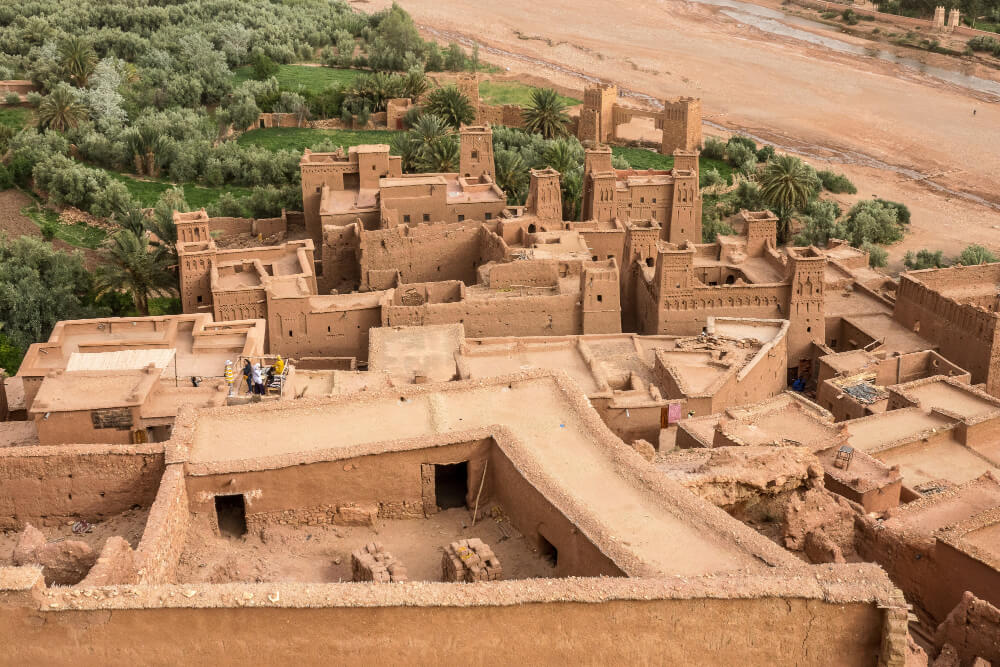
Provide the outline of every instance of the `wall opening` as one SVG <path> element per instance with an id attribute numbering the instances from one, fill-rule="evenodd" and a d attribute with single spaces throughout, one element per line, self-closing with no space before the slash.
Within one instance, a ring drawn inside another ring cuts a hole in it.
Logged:
<path id="1" fill-rule="evenodd" d="M 442 510 L 459 507 L 465 507 L 468 493 L 468 461 L 455 464 L 435 464 L 435 493 L 437 506 Z"/>
<path id="2" fill-rule="evenodd" d="M 558 563 L 558 549 L 543 536 L 540 533 L 538 537 L 539 545 L 539 556 L 553 567 L 556 567 Z"/>
<path id="3" fill-rule="evenodd" d="M 231 537 L 240 537 L 246 534 L 247 530 L 245 511 L 245 500 L 243 494 L 215 496 L 215 505 L 220 533 L 224 536 Z"/>

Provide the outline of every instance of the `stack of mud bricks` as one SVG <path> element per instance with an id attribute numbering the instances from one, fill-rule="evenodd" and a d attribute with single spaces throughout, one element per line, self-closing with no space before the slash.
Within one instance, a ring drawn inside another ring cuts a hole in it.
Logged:
<path id="1" fill-rule="evenodd" d="M 451 582 L 466 582 L 495 581 L 502 579 L 502 570 L 499 560 L 493 552 L 490 547 L 476 537 L 451 543 L 445 548 L 442 562 L 443 580 Z"/>
<path id="2" fill-rule="evenodd" d="M 396 583 L 408 580 L 406 568 L 389 553 L 385 551 L 383 545 L 378 542 L 367 543 L 363 548 L 352 553 L 352 578 L 354 582 Z"/>

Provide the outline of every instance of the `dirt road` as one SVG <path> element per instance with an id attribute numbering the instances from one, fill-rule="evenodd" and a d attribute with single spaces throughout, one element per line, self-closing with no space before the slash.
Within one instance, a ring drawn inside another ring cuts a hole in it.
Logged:
<path id="1" fill-rule="evenodd" d="M 896 261 L 908 248 L 933 247 L 954 254 L 971 241 L 1000 249 L 1000 193 L 1000 104 L 984 95 L 873 57 L 853 55 L 756 29 L 722 14 L 719 7 L 676 0 L 551 0 L 545 3 L 515 0 L 498 3 L 470 3 L 434 0 L 398 0 L 428 33 L 447 40 L 461 35 L 512 55 L 483 50 L 484 59 L 517 72 L 545 78 L 560 86 L 582 90 L 580 72 L 658 98 L 688 95 L 701 97 L 705 120 L 728 129 L 745 131 L 809 156 L 816 165 L 846 172 L 857 181 L 864 197 L 873 194 L 906 202 L 913 211 L 914 234 L 890 251 Z M 991 201 L 993 207 L 931 188 L 925 180 L 957 193 L 967 193 Z M 388 5 L 390 0 L 375 0 L 355 5 L 370 12 Z M 938 67 L 948 59 L 910 50 L 908 57 L 929 58 Z M 986 77 L 997 76 L 979 68 L 969 73 Z M 864 40 L 843 36 L 844 41 L 865 44 Z"/>

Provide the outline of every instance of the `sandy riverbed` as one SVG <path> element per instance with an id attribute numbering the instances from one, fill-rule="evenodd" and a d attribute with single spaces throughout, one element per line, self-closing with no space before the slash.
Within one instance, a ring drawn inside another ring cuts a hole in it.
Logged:
<path id="1" fill-rule="evenodd" d="M 896 267 L 905 250 L 931 246 L 955 255 L 966 244 L 977 241 L 1000 251 L 1000 209 L 930 189 L 920 180 L 851 156 L 855 153 L 916 172 L 949 189 L 970 193 L 1000 204 L 1000 105 L 985 96 L 874 58 L 851 55 L 759 31 L 721 14 L 718 7 L 673 0 L 551 0 L 546 3 L 512 0 L 501 3 L 470 3 L 434 0 L 398 0 L 423 28 L 437 31 L 438 38 L 470 37 L 485 45 L 557 65 L 553 68 L 515 57 L 483 52 L 484 59 L 517 72 L 544 78 L 561 87 L 581 90 L 585 82 L 575 73 L 584 73 L 659 98 L 687 95 L 701 97 L 705 119 L 722 126 L 746 131 L 805 153 L 816 166 L 846 172 L 859 187 L 859 197 L 873 194 L 905 202 L 913 211 L 913 234 L 889 251 Z M 390 0 L 373 0 L 356 6 L 370 12 L 388 5 Z M 938 66 L 950 59 L 959 70 L 962 61 L 933 56 Z M 991 75 L 977 67 L 976 75 Z"/>

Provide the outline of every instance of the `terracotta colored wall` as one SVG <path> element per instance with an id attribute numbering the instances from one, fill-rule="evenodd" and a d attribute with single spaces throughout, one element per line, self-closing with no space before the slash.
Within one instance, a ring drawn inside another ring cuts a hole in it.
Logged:
<path id="1" fill-rule="evenodd" d="M 421 326 L 435 324 L 460 323 L 464 324 L 467 337 L 572 335 L 582 333 L 582 318 L 576 294 L 563 294 L 558 296 L 540 297 L 525 296 L 480 300 L 469 300 L 453 303 L 439 303 L 413 307 L 392 305 L 386 308 L 387 326 Z"/>
<path id="2" fill-rule="evenodd" d="M 1000 609 L 966 592 L 961 601 L 938 628 L 934 639 L 935 645 L 939 647 L 946 643 L 951 644 L 957 651 L 962 660 L 971 663 L 976 657 L 980 657 L 994 664 L 1000 663 Z"/>
<path id="3" fill-rule="evenodd" d="M 502 606 L 349 607 L 319 608 L 186 608 L 40 612 L 0 606 L 0 641 L 11 664 L 55 664 L 72 654 L 79 665 L 185 664 L 190 665 L 300 664 L 396 664 L 406 655 L 408 664 L 679 664 L 828 665 L 833 654 L 841 666 L 876 664 L 882 632 L 882 613 L 872 604 L 774 598 L 730 600 L 700 596 L 689 599 L 667 599 L 586 603 L 559 601 Z M 474 629 L 456 637 L 458 628 Z M 266 597 L 268 589 L 257 589 L 259 597 Z"/>
<path id="4" fill-rule="evenodd" d="M 281 354 L 287 357 L 308 356 L 343 356 L 367 359 L 368 350 L 369 328 L 382 326 L 382 309 L 378 306 L 328 312 L 313 312 L 309 309 L 308 299 L 290 298 L 286 299 L 269 299 L 268 307 L 269 353 Z"/>
<path id="5" fill-rule="evenodd" d="M 214 495 L 244 494 L 247 499 L 246 511 L 249 521 L 254 516 L 291 510 L 317 509 L 345 504 L 381 504 L 387 515 L 402 514 L 405 508 L 422 514 L 421 463 L 455 463 L 485 456 L 489 441 L 480 440 L 467 443 L 299 465 L 255 472 L 201 475 L 195 468 L 186 480 L 190 511 L 214 513 Z M 490 489 L 487 483 L 482 500 L 489 497 Z M 470 477 L 478 478 L 473 467 L 470 463 Z"/>
<path id="6" fill-rule="evenodd" d="M 65 443 L 82 444 L 131 444 L 131 430 L 138 430 L 142 428 L 142 422 L 138 408 L 131 409 L 133 424 L 132 429 L 102 428 L 94 428 L 90 410 L 82 410 L 70 412 L 50 412 L 48 420 L 41 414 L 35 419 L 40 445 L 60 445 Z"/>
<path id="7" fill-rule="evenodd" d="M 152 503 L 164 467 L 163 456 L 155 446 L 133 447 L 64 446 L 59 448 L 10 448 L 0 460 L 0 530 L 22 530 L 26 521 L 38 525 L 54 525 L 82 518 L 93 521 L 123 512 L 136 504 L 148 506 Z"/>
<path id="8" fill-rule="evenodd" d="M 161 479 L 159 488 L 147 519 L 147 524 L 134 559 L 142 584 L 157 584 L 171 582 L 186 539 L 190 519 L 184 474 L 183 464 L 168 465 Z"/>
<path id="9" fill-rule="evenodd" d="M 369 270 L 398 269 L 403 283 L 415 283 L 448 280 L 461 280 L 467 284 L 474 284 L 476 280 L 476 269 L 482 261 L 479 224 L 469 223 L 424 225 L 412 227 L 401 226 L 391 229 L 361 233 L 360 248 L 360 270 L 362 290 L 368 287 L 366 278 Z"/>

